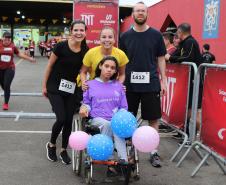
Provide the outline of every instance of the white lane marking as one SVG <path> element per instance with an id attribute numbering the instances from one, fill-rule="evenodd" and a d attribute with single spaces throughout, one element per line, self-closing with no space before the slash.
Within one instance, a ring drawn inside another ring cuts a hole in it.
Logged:
<path id="1" fill-rule="evenodd" d="M 42 134 L 48 134 L 52 132 L 50 131 L 25 131 L 11 130 L 0 130 L 0 133 L 24 133 L 35 134 L 33 133 Z"/>
<path id="2" fill-rule="evenodd" d="M 24 60 L 22 59 L 20 59 L 15 65 L 17 66 L 18 65 Z"/>

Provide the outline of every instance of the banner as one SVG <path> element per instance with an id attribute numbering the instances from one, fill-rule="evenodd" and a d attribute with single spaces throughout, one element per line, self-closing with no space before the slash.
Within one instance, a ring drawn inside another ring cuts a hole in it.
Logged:
<path id="1" fill-rule="evenodd" d="M 16 22 L 17 22 L 21 19 L 16 17 L 15 17 L 14 20 Z"/>
<path id="2" fill-rule="evenodd" d="M 53 24 L 56 24 L 58 20 L 59 19 L 52 19 Z"/>
<path id="3" fill-rule="evenodd" d="M 223 156 L 224 157 L 226 157 L 226 84 L 225 86 L 226 78 L 226 70 L 220 69 L 207 69 L 206 75 L 205 77 L 203 93 L 202 110 L 202 120 L 201 135 L 201 139 L 205 145 L 209 146 L 212 149 Z"/>
<path id="4" fill-rule="evenodd" d="M 186 115 L 187 102 L 188 92 L 189 72 L 189 66 L 187 66 L 179 64 L 167 64 L 166 66 L 167 86 L 167 91 L 166 95 L 162 97 L 161 105 L 162 107 L 162 117 L 163 121 L 169 124 L 173 125 L 178 128 L 183 128 L 185 123 Z"/>
<path id="5" fill-rule="evenodd" d="M 83 1 L 74 1 L 73 14 L 73 19 L 82 19 L 86 24 L 88 28 L 87 33 L 87 37 L 86 39 L 88 44 L 90 48 L 96 46 L 100 44 L 99 37 L 100 32 L 103 27 L 106 26 L 112 27 L 115 30 L 116 46 L 118 42 L 118 35 L 119 27 L 118 23 L 119 15 L 118 17 L 119 11 L 119 9 L 118 0 L 114 0 L 108 1 L 106 0 L 102 2 L 101 0 L 95 1 L 95 0 L 91 2 Z"/>
<path id="6" fill-rule="evenodd" d="M 27 18 L 27 22 L 30 23 L 31 23 L 33 19 L 29 18 Z"/>
<path id="7" fill-rule="evenodd" d="M 203 39 L 218 38 L 219 19 L 220 15 L 220 0 L 204 0 L 204 13 L 203 30 Z"/>
<path id="8" fill-rule="evenodd" d="M 47 19 L 40 19 L 40 23 L 43 24 L 46 20 Z"/>

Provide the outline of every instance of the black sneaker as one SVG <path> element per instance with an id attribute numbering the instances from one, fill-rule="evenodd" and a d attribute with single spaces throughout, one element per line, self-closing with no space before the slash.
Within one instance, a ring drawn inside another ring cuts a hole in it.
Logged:
<path id="1" fill-rule="evenodd" d="M 160 168 L 161 166 L 160 162 L 160 158 L 158 154 L 156 153 L 152 154 L 150 156 L 150 162 L 153 167 Z"/>
<path id="2" fill-rule="evenodd" d="M 60 154 L 60 159 L 63 161 L 61 162 L 67 165 L 71 163 L 71 160 L 69 156 L 68 155 L 67 151 L 65 150 L 63 150 Z"/>
<path id="3" fill-rule="evenodd" d="M 49 143 L 50 144 L 48 141 L 46 144 L 47 155 L 47 159 L 53 162 L 57 161 L 56 148 L 57 147 L 50 147 Z"/>

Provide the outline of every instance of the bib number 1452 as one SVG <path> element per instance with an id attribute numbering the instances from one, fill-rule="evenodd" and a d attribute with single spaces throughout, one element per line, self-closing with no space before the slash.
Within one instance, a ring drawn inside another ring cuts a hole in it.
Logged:
<path id="1" fill-rule="evenodd" d="M 150 73 L 148 72 L 131 72 L 131 83 L 149 83 L 150 81 Z"/>

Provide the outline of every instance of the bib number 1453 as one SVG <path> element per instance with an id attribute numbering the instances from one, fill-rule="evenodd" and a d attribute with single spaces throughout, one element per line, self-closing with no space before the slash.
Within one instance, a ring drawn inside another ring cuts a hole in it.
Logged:
<path id="1" fill-rule="evenodd" d="M 74 92 L 76 84 L 72 82 L 68 81 L 64 79 L 61 79 L 60 85 L 59 86 L 59 90 L 73 94 L 74 94 Z"/>

